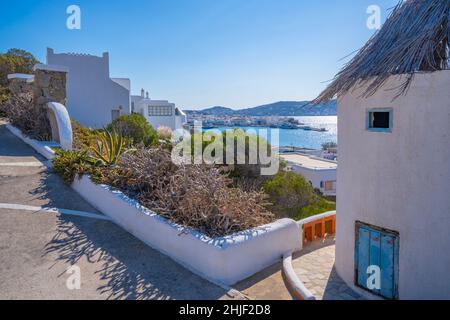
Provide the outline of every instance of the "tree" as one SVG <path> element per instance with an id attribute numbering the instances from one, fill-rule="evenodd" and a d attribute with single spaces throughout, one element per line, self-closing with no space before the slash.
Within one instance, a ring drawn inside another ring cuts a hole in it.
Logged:
<path id="1" fill-rule="evenodd" d="M 279 172 L 278 174 L 263 184 L 263 191 L 269 195 L 269 201 L 272 205 L 272 211 L 280 217 L 288 216 L 289 217 L 296 217 L 301 209 L 317 202 L 319 198 L 314 192 L 312 185 L 301 175 L 293 172 Z"/>
<path id="2" fill-rule="evenodd" d="M 8 82 L 7 75 L 13 73 L 32 73 L 34 65 L 40 62 L 31 54 L 31 53 L 21 49 L 10 49 L 5 53 L 0 55 L 0 113 L 2 108 L 6 102 L 9 98 L 10 94 L 8 87 Z"/>
<path id="3" fill-rule="evenodd" d="M 144 143 L 147 147 L 148 146 L 157 141 L 158 137 L 156 130 L 149 124 L 145 117 L 140 114 L 135 113 L 133 114 L 125 115 L 121 116 L 108 125 L 107 129 L 110 131 L 114 131 L 124 136 L 124 137 L 132 139 L 134 144 Z"/>

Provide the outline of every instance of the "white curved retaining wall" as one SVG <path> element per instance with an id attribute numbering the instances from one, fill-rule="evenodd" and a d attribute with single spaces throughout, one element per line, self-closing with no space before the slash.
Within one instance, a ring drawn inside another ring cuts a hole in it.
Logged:
<path id="1" fill-rule="evenodd" d="M 283 258 L 283 270 L 285 274 L 287 282 L 291 287 L 291 289 L 296 297 L 301 300 L 316 300 L 316 298 L 306 287 L 303 282 L 299 279 L 294 270 L 292 264 L 292 253 L 286 253 Z"/>
<path id="2" fill-rule="evenodd" d="M 360 98 L 363 90 L 353 90 L 338 99 L 339 161 L 337 199 L 336 262 L 337 271 L 346 283 L 363 295 L 367 293 L 354 287 L 354 275 L 355 221 L 359 221 L 399 232 L 399 299 L 450 299 L 450 197 L 449 193 L 450 169 L 450 71 L 441 71 L 425 74 L 416 74 L 408 93 L 393 100 L 403 82 L 399 77 L 391 77 L 384 87 L 367 99 Z M 372 108 L 393 108 L 393 125 L 391 133 L 371 132 L 366 130 L 366 110 Z"/>
<path id="3" fill-rule="evenodd" d="M 292 256 L 293 252 L 289 252 L 284 255 L 283 260 L 283 270 L 285 274 L 287 283 L 290 285 L 291 289 L 297 298 L 301 300 L 316 300 L 316 297 L 308 290 L 304 284 L 299 278 L 295 272 L 292 265 Z M 299 250 L 303 250 L 303 225 L 307 224 L 327 218 L 331 217 L 336 215 L 336 211 L 330 211 L 318 215 L 312 216 L 296 222 L 299 228 L 300 235 L 302 240 L 301 247 Z"/>
<path id="4" fill-rule="evenodd" d="M 72 186 L 82 197 L 99 210 L 110 217 L 117 224 L 150 246 L 162 252 L 194 272 L 207 279 L 227 285 L 231 285 L 250 276 L 279 261 L 285 253 L 299 250 L 301 243 L 299 229 L 295 221 L 288 219 L 279 220 L 272 224 L 246 231 L 230 236 L 212 239 L 194 230 L 181 227 L 145 208 L 119 191 L 114 191 L 106 185 L 95 185 L 86 175 L 80 179 L 76 179 Z"/>
<path id="5" fill-rule="evenodd" d="M 47 106 L 49 114 L 48 117 L 50 121 L 52 130 L 53 139 L 57 138 L 60 145 L 63 150 L 72 150 L 73 138 L 71 121 L 67 110 L 64 105 L 56 102 L 48 102 Z"/>

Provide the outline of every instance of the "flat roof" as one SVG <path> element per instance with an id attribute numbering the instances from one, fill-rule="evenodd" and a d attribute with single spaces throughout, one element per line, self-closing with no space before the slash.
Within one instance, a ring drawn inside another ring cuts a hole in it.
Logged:
<path id="1" fill-rule="evenodd" d="M 280 156 L 289 162 L 306 168 L 313 169 L 337 169 L 337 163 L 332 161 L 328 160 L 301 154 L 282 154 Z"/>

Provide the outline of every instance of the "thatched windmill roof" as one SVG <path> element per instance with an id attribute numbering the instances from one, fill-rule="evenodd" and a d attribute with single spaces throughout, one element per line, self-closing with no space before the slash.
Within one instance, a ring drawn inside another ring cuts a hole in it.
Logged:
<path id="1" fill-rule="evenodd" d="M 332 83 L 315 99 L 315 103 L 324 102 L 349 91 L 361 80 L 363 84 L 369 87 L 363 96 L 367 97 L 375 93 L 391 75 L 406 74 L 405 81 L 401 87 L 397 88 L 399 96 L 407 91 L 415 73 L 420 72 L 430 72 L 440 70 L 449 69 L 450 9 L 450 0 L 407 0 L 401 2 L 396 6 L 380 31 L 373 36 L 356 55 L 335 77 Z"/>

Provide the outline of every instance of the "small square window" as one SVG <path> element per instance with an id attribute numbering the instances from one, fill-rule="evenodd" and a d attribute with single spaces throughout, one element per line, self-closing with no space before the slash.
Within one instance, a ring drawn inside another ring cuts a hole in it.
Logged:
<path id="1" fill-rule="evenodd" d="M 367 117 L 366 122 L 366 129 L 370 131 L 383 132 L 392 132 L 392 109 L 374 109 L 368 111 L 366 117 Z"/>

